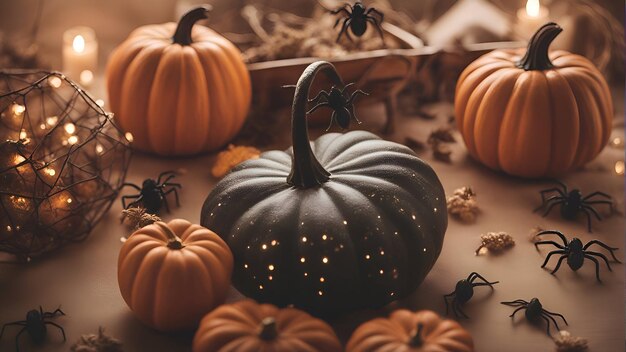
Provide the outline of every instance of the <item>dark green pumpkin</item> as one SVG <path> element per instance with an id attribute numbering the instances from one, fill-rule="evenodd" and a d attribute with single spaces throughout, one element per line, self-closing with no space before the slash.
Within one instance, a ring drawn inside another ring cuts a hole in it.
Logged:
<path id="1" fill-rule="evenodd" d="M 447 223 L 447 216 L 444 191 L 434 171 L 405 146 L 384 140 L 369 132 L 327 133 L 311 144 L 308 140 L 306 108 L 309 89 L 316 73 L 323 70 L 340 88 L 344 85 L 330 62 L 315 62 L 305 70 L 298 83 L 295 94 L 292 115 L 293 150 L 264 152 L 259 158 L 242 163 L 217 184 L 204 203 L 200 222 L 221 236 L 230 246 L 235 258 L 233 283 L 240 292 L 261 302 L 270 302 L 281 306 L 292 304 L 317 315 L 327 316 L 365 307 L 377 307 L 406 296 L 417 288 L 434 264 L 441 250 Z"/>

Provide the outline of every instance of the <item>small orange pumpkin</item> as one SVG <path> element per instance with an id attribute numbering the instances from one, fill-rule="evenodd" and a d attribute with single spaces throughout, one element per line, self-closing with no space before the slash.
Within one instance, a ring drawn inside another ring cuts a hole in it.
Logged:
<path id="1" fill-rule="evenodd" d="M 547 52 L 551 43 L 562 30 L 556 23 L 548 23 L 540 28 L 530 41 L 525 56 L 523 50 L 499 50 L 486 54 L 469 65 L 460 76 L 456 87 L 455 106 L 457 126 L 463 137 L 470 155 L 492 169 L 502 170 L 508 174 L 531 178 L 558 176 L 584 165 L 598 155 L 609 139 L 612 127 L 613 107 L 611 95 L 607 83 L 598 69 L 587 58 L 564 51 Z"/>
<path id="2" fill-rule="evenodd" d="M 235 351 L 242 352 L 291 352 L 295 351 L 306 352 L 339 352 L 343 350 L 341 344 L 330 326 L 324 322 L 300 310 L 293 308 L 280 309 L 270 304 L 259 304 L 252 300 L 243 300 L 230 304 L 221 306 L 205 316 L 202 320 L 193 340 L 193 352 L 202 352 Z"/>
<path id="3" fill-rule="evenodd" d="M 346 348 L 346 352 L 374 352 L 383 351 L 406 352 L 473 352 L 474 348 L 472 336 L 454 320 L 442 320 L 437 313 L 426 310 L 414 312 L 402 309 L 393 312 L 389 318 L 377 318 L 363 324 L 356 329 L 349 340 Z"/>
<path id="4" fill-rule="evenodd" d="M 239 50 L 226 39 L 209 28 L 193 25 L 199 20 L 207 17 L 207 8 L 199 7 L 185 14 L 177 25 L 173 23 L 143 26 L 135 30 L 110 56 L 106 74 L 110 107 L 122 129 L 133 134 L 133 146 L 137 149 L 163 155 L 188 155 L 217 149 L 226 144 L 240 129 L 248 112 L 251 96 L 251 85 L 249 75 Z"/>
<path id="5" fill-rule="evenodd" d="M 121 249 L 118 261 L 118 282 L 122 296 L 130 308 L 143 323 L 160 331 L 175 331 L 195 328 L 202 317 L 208 312 L 223 303 L 229 289 L 233 263 L 232 254 L 226 244 L 218 235 L 203 227 L 181 219 L 176 219 L 168 223 L 158 222 L 139 229 L 130 236 Z"/>

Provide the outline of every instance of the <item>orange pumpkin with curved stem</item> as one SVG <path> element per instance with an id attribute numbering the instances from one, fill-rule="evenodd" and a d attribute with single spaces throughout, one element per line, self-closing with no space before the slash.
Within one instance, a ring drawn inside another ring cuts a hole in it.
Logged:
<path id="1" fill-rule="evenodd" d="M 472 336 L 458 322 L 451 320 L 443 320 L 434 312 L 428 310 L 413 312 L 402 309 L 392 313 L 389 318 L 378 318 L 364 323 L 355 330 L 347 344 L 346 352 L 372 352 L 383 351 L 406 352 L 473 352 L 474 348 Z"/>
<path id="2" fill-rule="evenodd" d="M 238 49 L 224 37 L 204 26 L 193 26 L 196 21 L 207 17 L 208 8 L 199 7 L 185 14 L 178 24 L 172 23 L 144 26 L 137 29 L 111 55 L 106 73 L 110 107 L 123 130 L 132 133 L 134 148 L 162 155 L 188 155 L 217 149 L 228 142 L 240 129 L 248 112 L 251 96 L 251 85 L 248 72 Z"/>
<path id="3" fill-rule="evenodd" d="M 343 350 L 341 344 L 330 326 L 321 320 L 313 317 L 303 311 L 293 308 L 280 309 L 270 304 L 259 304 L 251 300 L 245 300 L 221 306 L 205 316 L 202 320 L 193 340 L 193 352 L 202 352 L 232 351 L 245 352 L 291 352 L 295 351 L 310 352 L 339 352 Z"/>
<path id="4" fill-rule="evenodd" d="M 586 58 L 563 51 L 555 51 L 548 54 L 549 45 L 562 30 L 556 23 L 548 23 L 539 29 L 530 41 L 526 54 L 520 50 L 500 50 L 486 54 L 468 66 L 458 80 L 455 99 L 456 121 L 470 155 L 490 168 L 518 176 L 532 178 L 558 176 L 580 167 L 597 156 L 606 144 L 611 134 L 613 111 L 612 99 L 607 83 L 597 68 Z"/>
<path id="5" fill-rule="evenodd" d="M 186 220 L 176 219 L 168 223 L 158 222 L 139 229 L 131 235 L 121 248 L 118 263 L 118 282 L 122 296 L 135 315 L 145 324 L 161 331 L 175 331 L 195 328 L 202 317 L 224 301 L 229 288 L 233 262 L 232 254 L 223 240 L 213 232 L 199 225 L 192 224 Z"/>

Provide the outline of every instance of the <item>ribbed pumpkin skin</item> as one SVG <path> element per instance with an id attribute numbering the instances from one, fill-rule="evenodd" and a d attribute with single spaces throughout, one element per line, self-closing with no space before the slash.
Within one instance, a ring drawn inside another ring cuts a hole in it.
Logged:
<path id="1" fill-rule="evenodd" d="M 292 308 L 279 309 L 273 305 L 265 304 L 258 304 L 251 300 L 244 300 L 231 304 L 223 305 L 206 315 L 202 320 L 193 341 L 193 352 L 327 352 L 342 352 L 341 344 L 330 326 L 321 320 L 314 318 L 302 311 Z M 259 337 L 260 328 L 264 319 L 269 317 L 274 318 L 276 323 L 277 335 L 275 339 L 266 341 Z"/>
<path id="2" fill-rule="evenodd" d="M 369 132 L 353 131 L 345 134 L 327 133 L 310 145 L 318 161 L 331 175 L 327 182 L 313 188 L 299 189 L 286 183 L 292 165 L 292 150 L 264 152 L 259 158 L 239 164 L 210 193 L 202 209 L 201 223 L 219 233 L 229 245 L 235 258 L 233 285 L 245 295 L 262 302 L 270 302 L 281 306 L 292 304 L 315 315 L 333 315 L 364 307 L 378 307 L 407 295 L 415 290 L 433 266 L 441 250 L 447 222 L 444 190 L 434 171 L 405 146 L 384 140 Z"/>
<path id="3" fill-rule="evenodd" d="M 122 296 L 130 308 L 143 323 L 160 331 L 175 331 L 195 328 L 202 317 L 208 312 L 223 302 L 229 289 L 233 262 L 232 254 L 222 239 L 210 230 L 184 220 L 176 219 L 166 225 L 183 241 L 184 249 L 172 249 L 168 247 L 168 238 L 162 229 L 155 224 L 149 225 L 133 233 L 124 244 L 121 249 L 118 261 L 118 282 Z"/>
<path id="4" fill-rule="evenodd" d="M 392 313 L 389 318 L 378 318 L 364 323 L 355 330 L 347 344 L 346 352 L 438 352 L 474 352 L 473 337 L 455 321 L 442 319 L 435 313 L 429 310 L 414 312 L 406 310 L 397 310 Z M 411 346 L 409 342 L 416 332 L 418 324 L 422 324 L 423 328 L 420 337 L 423 344 L 419 346 Z"/>
<path id="5" fill-rule="evenodd" d="M 599 154 L 609 139 L 612 126 L 613 108 L 611 96 L 608 86 L 602 75 L 589 60 L 581 56 L 562 51 L 553 51 L 549 56 L 556 68 L 545 70 L 534 70 L 526 71 L 516 66 L 516 62 L 524 56 L 524 50 L 505 50 L 488 53 L 469 65 L 459 78 L 456 89 L 455 106 L 457 126 L 463 137 L 470 155 L 490 168 L 503 171 L 509 174 L 528 178 L 551 177 L 562 175 L 583 165 Z"/>
<path id="6" fill-rule="evenodd" d="M 111 55 L 106 73 L 110 108 L 122 129 L 133 134 L 135 148 L 165 156 L 188 155 L 215 150 L 227 143 L 240 129 L 248 112 L 251 96 L 251 85 L 248 72 L 238 49 L 226 39 L 210 29 L 199 25 L 193 27 L 191 36 L 194 41 L 189 45 L 173 44 L 171 39 L 177 26 L 174 22 L 160 25 L 148 25 L 136 29 Z"/>

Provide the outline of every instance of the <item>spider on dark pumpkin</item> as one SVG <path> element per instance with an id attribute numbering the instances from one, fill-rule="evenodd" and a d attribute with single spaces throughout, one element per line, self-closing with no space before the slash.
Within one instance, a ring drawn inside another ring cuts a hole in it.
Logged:
<path id="1" fill-rule="evenodd" d="M 353 40 L 347 31 L 348 27 L 356 37 L 361 37 L 366 31 L 368 22 L 372 23 L 378 32 L 382 40 L 384 41 L 384 36 L 381 28 L 381 24 L 384 19 L 384 14 L 373 7 L 368 9 L 362 2 L 358 1 L 353 5 L 346 3 L 341 7 L 330 12 L 334 15 L 341 14 L 346 16 L 338 18 L 333 27 L 335 29 L 343 18 L 343 22 L 341 30 L 336 40 L 338 42 L 344 33 L 351 42 Z M 372 13 L 380 17 L 378 18 L 372 15 Z"/>
<path id="2" fill-rule="evenodd" d="M 490 282 L 476 272 L 471 272 L 466 279 L 458 281 L 453 292 L 443 296 L 446 307 L 446 315 L 448 315 L 449 307 L 449 303 L 451 303 L 453 311 L 456 317 L 462 316 L 467 319 L 468 317 L 462 310 L 460 306 L 468 301 L 473 297 L 474 287 L 485 286 L 489 286 L 493 291 L 493 285 L 498 283 L 500 281 Z M 475 283 L 476 278 L 481 280 L 484 282 Z M 452 301 L 448 302 L 448 297 L 452 297 Z"/>
<path id="3" fill-rule="evenodd" d="M 331 116 L 330 123 L 326 131 L 330 129 L 335 120 L 341 128 L 345 129 L 349 128 L 351 118 L 353 117 L 358 124 L 361 124 L 355 114 L 353 105 L 354 99 L 360 95 L 368 96 L 369 94 L 364 92 L 361 90 L 356 90 L 348 96 L 348 88 L 355 84 L 353 83 L 348 83 L 342 90 L 333 85 L 329 92 L 322 90 L 319 92 L 315 98 L 309 100 L 307 102 L 317 104 L 306 113 L 310 114 L 322 107 L 327 107 L 334 111 Z"/>
<path id="4" fill-rule="evenodd" d="M 167 171 L 161 173 L 156 180 L 148 178 L 144 180 L 141 187 L 131 183 L 124 183 L 123 186 L 128 186 L 134 188 L 140 192 L 138 194 L 122 196 L 122 204 L 124 209 L 138 205 L 141 203 L 148 213 L 156 214 L 161 208 L 164 205 L 167 211 L 170 212 L 169 205 L 167 199 L 167 195 L 174 192 L 177 206 L 180 206 L 179 198 L 177 190 L 178 188 L 182 188 L 182 184 L 169 182 L 176 177 L 176 172 L 172 171 Z M 130 199 L 133 201 L 128 204 L 126 204 L 126 199 Z M 165 187 L 171 187 L 166 190 Z"/>
<path id="5" fill-rule="evenodd" d="M 551 312 L 544 309 L 538 298 L 532 298 L 530 302 L 520 299 L 514 301 L 506 302 L 501 302 L 501 304 L 510 306 L 515 307 L 519 307 L 508 317 L 514 318 L 514 316 L 519 310 L 525 309 L 525 316 L 528 321 L 532 323 L 536 323 L 539 322 L 539 318 L 543 318 L 547 324 L 547 333 L 550 337 L 550 322 L 551 320 L 559 331 L 561 331 L 556 321 L 553 316 L 558 316 L 564 321 L 566 325 L 569 325 L 563 315 L 556 313 Z"/>
<path id="6" fill-rule="evenodd" d="M 47 336 L 47 330 L 46 325 L 51 325 L 56 327 L 61 331 L 64 343 L 66 340 L 66 336 L 63 327 L 55 323 L 48 320 L 57 316 L 66 314 L 59 308 L 52 312 L 44 312 L 40 305 L 39 310 L 34 309 L 27 312 L 25 320 L 12 322 L 4 324 L 0 333 L 0 340 L 3 335 L 5 327 L 15 325 L 22 326 L 22 329 L 17 333 L 15 338 L 16 350 L 19 352 L 19 338 L 25 330 L 35 344 L 41 344 Z"/>
<path id="7" fill-rule="evenodd" d="M 569 192 L 567 186 L 563 183 L 559 181 L 555 181 L 560 187 L 551 188 L 540 191 L 542 204 L 533 211 L 537 211 L 546 208 L 543 214 L 544 217 L 548 215 L 555 205 L 560 205 L 561 217 L 567 220 L 575 220 L 577 216 L 581 211 L 587 215 L 588 231 L 591 232 L 591 213 L 600 221 L 603 219 L 593 207 L 594 204 L 607 204 L 613 213 L 613 204 L 611 196 L 605 193 L 597 191 L 585 196 L 584 197 L 579 189 L 573 189 Z M 598 199 L 595 197 L 602 197 L 606 199 Z M 551 196 L 546 199 L 546 195 Z"/>
<path id="8" fill-rule="evenodd" d="M 534 243 L 537 249 L 539 245 L 548 244 L 553 245 L 560 249 L 549 252 L 541 268 L 546 266 L 551 256 L 555 254 L 561 254 L 556 266 L 550 274 L 554 274 L 560 267 L 563 260 L 567 259 L 567 263 L 572 270 L 576 271 L 582 267 L 585 259 L 588 259 L 594 262 L 596 266 L 596 279 L 601 282 L 599 274 L 599 262 L 595 257 L 599 257 L 604 260 L 609 270 L 612 271 L 607 257 L 601 253 L 587 250 L 589 247 L 596 244 L 608 250 L 615 262 L 621 263 L 612 252 L 619 249 L 611 247 L 598 240 L 593 240 L 584 245 L 580 239 L 574 238 L 569 241 L 560 231 L 542 231 L 535 236 L 550 235 L 556 235 L 562 240 L 563 245 L 553 241 L 539 241 Z"/>

